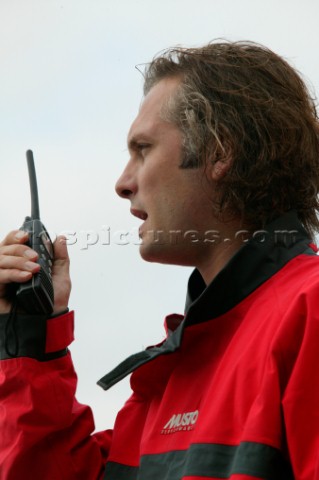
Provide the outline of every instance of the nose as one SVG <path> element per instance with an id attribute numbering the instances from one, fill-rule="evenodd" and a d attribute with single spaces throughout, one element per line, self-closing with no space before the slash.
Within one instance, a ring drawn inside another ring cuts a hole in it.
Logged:
<path id="1" fill-rule="evenodd" d="M 125 199 L 129 199 L 136 194 L 137 190 L 137 185 L 134 173 L 129 161 L 123 172 L 117 181 L 115 187 L 116 193 L 121 197 Z"/>

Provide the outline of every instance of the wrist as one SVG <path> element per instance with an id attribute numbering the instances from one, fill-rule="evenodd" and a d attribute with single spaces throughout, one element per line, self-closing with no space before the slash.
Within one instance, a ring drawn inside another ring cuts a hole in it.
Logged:
<path id="1" fill-rule="evenodd" d="M 1 360 L 19 357 L 27 357 L 36 359 L 40 361 L 50 360 L 56 358 L 66 355 L 68 346 L 73 340 L 73 333 L 74 317 L 73 312 L 68 311 L 58 316 L 54 315 L 50 317 L 43 315 L 34 315 L 18 313 L 13 317 L 8 314 L 0 314 L 0 358 Z"/>

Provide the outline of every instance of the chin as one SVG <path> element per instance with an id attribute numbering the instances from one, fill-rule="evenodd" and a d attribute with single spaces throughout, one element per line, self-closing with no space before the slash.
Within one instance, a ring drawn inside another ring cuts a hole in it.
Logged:
<path id="1" fill-rule="evenodd" d="M 155 245 L 141 244 L 140 247 L 140 254 L 143 260 L 150 262 L 164 264 L 176 265 L 185 266 L 190 266 L 190 255 L 183 255 L 183 251 L 180 247 L 174 248 L 163 245 Z"/>
<path id="2" fill-rule="evenodd" d="M 163 252 L 161 252 L 162 248 L 160 248 L 160 246 L 157 247 L 153 245 L 142 244 L 141 243 L 139 252 L 143 260 L 150 262 L 164 263 L 162 259 L 163 255 Z"/>

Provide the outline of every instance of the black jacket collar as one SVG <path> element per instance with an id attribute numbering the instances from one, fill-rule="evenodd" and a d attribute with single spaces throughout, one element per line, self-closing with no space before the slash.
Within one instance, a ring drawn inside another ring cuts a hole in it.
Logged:
<path id="1" fill-rule="evenodd" d="M 268 225 L 264 230 L 256 232 L 248 242 L 235 254 L 224 268 L 214 279 L 210 285 L 206 286 L 199 272 L 195 270 L 190 277 L 187 294 L 185 318 L 160 346 L 151 347 L 128 358 L 113 370 L 98 381 L 99 386 L 106 390 L 139 367 L 161 355 L 173 352 L 181 345 L 184 328 L 190 325 L 211 320 L 227 312 L 283 267 L 289 260 L 302 253 L 315 254 L 309 246 L 311 242 L 305 230 L 299 221 L 295 212 L 289 212 Z"/>
<path id="2" fill-rule="evenodd" d="M 199 272 L 195 269 L 189 280 L 185 311 L 186 315 L 186 323 L 190 324 L 208 320 L 216 317 L 224 313 L 233 307 L 284 266 L 290 260 L 297 255 L 309 249 L 310 240 L 305 230 L 299 221 L 295 212 L 291 211 L 271 223 L 263 230 L 256 231 L 248 242 L 235 254 L 207 288 Z"/>

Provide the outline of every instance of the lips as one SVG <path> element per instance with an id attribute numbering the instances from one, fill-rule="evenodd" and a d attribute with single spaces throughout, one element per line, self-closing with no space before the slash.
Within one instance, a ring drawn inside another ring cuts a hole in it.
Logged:
<path id="1" fill-rule="evenodd" d="M 146 212 L 138 209 L 132 208 L 131 207 L 130 211 L 132 215 L 144 221 L 146 220 L 148 216 Z"/>
<path id="2" fill-rule="evenodd" d="M 131 208 L 130 211 L 132 215 L 144 221 L 147 219 L 148 215 L 145 211 L 133 208 Z M 144 222 L 139 228 L 139 236 L 142 240 L 143 234 L 143 228 Z"/>

